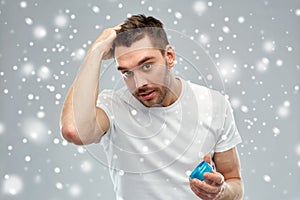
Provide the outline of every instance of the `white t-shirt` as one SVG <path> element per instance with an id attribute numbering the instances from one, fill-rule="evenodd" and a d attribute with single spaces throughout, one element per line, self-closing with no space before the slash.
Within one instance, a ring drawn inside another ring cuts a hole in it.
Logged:
<path id="1" fill-rule="evenodd" d="M 153 200 L 195 199 L 200 200 L 191 190 L 189 186 L 189 176 L 191 172 L 203 159 L 204 154 L 218 152 L 222 152 L 230 149 L 242 141 L 236 127 L 230 103 L 218 92 L 196 84 L 189 83 L 181 79 L 182 85 L 182 91 L 180 97 L 171 105 L 167 107 L 146 107 L 135 98 L 126 87 L 116 91 L 110 90 L 105 90 L 98 96 L 97 106 L 103 109 L 110 119 L 110 127 L 108 131 L 101 139 L 110 169 L 110 173 L 118 200 L 134 200 L 138 199 Z"/>

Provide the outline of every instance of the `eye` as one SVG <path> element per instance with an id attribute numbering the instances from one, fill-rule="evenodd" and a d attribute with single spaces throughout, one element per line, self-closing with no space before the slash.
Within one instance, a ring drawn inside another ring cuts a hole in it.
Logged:
<path id="1" fill-rule="evenodd" d="M 125 71 L 121 74 L 123 74 L 123 76 L 127 78 L 127 77 L 131 77 L 133 75 L 133 71 L 127 70 L 129 71 Z"/>
<path id="2" fill-rule="evenodd" d="M 152 65 L 153 64 L 144 64 L 142 68 L 143 68 L 144 71 L 147 71 L 151 69 Z"/>

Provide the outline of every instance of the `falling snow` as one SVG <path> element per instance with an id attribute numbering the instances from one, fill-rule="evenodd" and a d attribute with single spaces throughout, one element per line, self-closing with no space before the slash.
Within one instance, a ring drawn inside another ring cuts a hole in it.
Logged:
<path id="1" fill-rule="evenodd" d="M 69 19 L 68 16 L 62 13 L 63 14 L 60 14 L 56 16 L 55 16 L 54 20 L 54 24 L 58 27 L 60 28 L 64 28 L 67 27 L 68 23 L 69 23 Z"/>
<path id="2" fill-rule="evenodd" d="M 24 185 L 23 180 L 17 175 L 5 175 L 2 187 L 2 190 L 4 194 L 10 195 L 12 196 L 17 195 L 22 192 Z"/>
<path id="3" fill-rule="evenodd" d="M 82 191 L 82 189 L 80 185 L 75 184 L 71 186 L 69 190 L 70 195 L 73 197 L 77 197 L 81 195 Z"/>
<path id="4" fill-rule="evenodd" d="M 33 35 L 36 37 L 34 38 L 41 39 L 43 38 L 46 37 L 47 33 L 47 31 L 45 27 L 40 25 L 38 26 L 36 26 L 33 30 Z"/>
<path id="5" fill-rule="evenodd" d="M 207 7 L 205 1 L 196 1 L 195 3 L 194 1 L 193 9 L 196 14 L 200 16 L 204 14 L 207 9 Z"/>
<path id="6" fill-rule="evenodd" d="M 175 33 L 183 36 L 170 41 L 178 55 L 175 67 L 176 74 L 186 79 L 220 91 L 227 96 L 232 106 L 238 128 L 244 142 L 238 148 L 242 164 L 242 174 L 246 184 L 245 199 L 299 199 L 300 144 L 299 131 L 300 88 L 299 35 L 300 5 L 298 1 L 271 1 L 231 2 L 195 0 L 173 4 L 168 2 L 139 0 L 135 2 L 110 0 L 91 3 L 82 1 L 75 3 L 67 1 L 62 4 L 44 1 L 14 1 L 2 0 L 0 6 L 1 45 L 0 50 L 0 92 L 1 106 L 0 124 L 1 158 L 0 187 L 1 185 L 0 199 L 42 199 L 45 195 L 52 199 L 115 199 L 105 156 L 101 156 L 102 148 L 97 144 L 90 146 L 76 146 L 66 141 L 60 134 L 59 119 L 62 105 L 68 91 L 82 64 L 90 46 L 104 28 L 117 25 L 125 18 L 135 14 L 134 10 L 161 18 L 171 35 Z M 112 66 L 116 63 L 103 61 L 103 65 L 100 84 L 102 88 L 117 88 L 122 81 L 117 71 Z M 143 156 L 152 152 L 153 147 L 142 144 L 137 161 L 142 164 L 148 164 L 148 160 Z M 128 112 L 132 119 L 140 117 L 140 111 L 129 107 Z M 167 136 L 162 142 L 166 147 L 173 143 Z M 112 162 L 117 162 L 120 157 L 116 154 L 112 156 Z M 126 171 L 118 169 L 117 174 L 125 177 Z M 192 167 L 182 172 L 187 176 L 191 173 Z M 33 192 L 32 188 L 37 188 L 46 194 Z M 222 135 L 221 139 L 226 140 L 228 136 Z M 163 124 L 160 128 L 167 128 L 167 124 Z M 179 42 L 186 37 L 190 40 Z M 264 194 L 256 193 L 263 189 Z"/>
<path id="7" fill-rule="evenodd" d="M 263 178 L 265 182 L 270 182 L 271 181 L 271 177 L 268 175 L 264 175 Z"/>
<path id="8" fill-rule="evenodd" d="M 5 124 L 1 122 L 0 123 L 0 135 L 4 134 L 5 130 Z"/>

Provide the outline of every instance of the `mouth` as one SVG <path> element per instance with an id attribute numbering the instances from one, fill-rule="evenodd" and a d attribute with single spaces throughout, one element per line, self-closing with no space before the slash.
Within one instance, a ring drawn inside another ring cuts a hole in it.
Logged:
<path id="1" fill-rule="evenodd" d="M 148 90 L 150 91 L 141 92 L 137 95 L 143 100 L 146 101 L 151 99 L 156 95 L 156 91 L 154 90 Z"/>

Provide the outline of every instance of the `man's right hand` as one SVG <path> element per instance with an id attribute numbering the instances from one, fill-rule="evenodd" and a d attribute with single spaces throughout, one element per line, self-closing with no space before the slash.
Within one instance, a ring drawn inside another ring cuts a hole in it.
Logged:
<path id="1" fill-rule="evenodd" d="M 96 102 L 98 97 L 98 92 L 100 68 L 101 59 L 108 59 L 112 58 L 111 47 L 117 35 L 116 31 L 120 29 L 121 25 L 116 26 L 116 27 L 105 29 L 99 37 L 95 41 L 89 49 L 82 67 L 72 85 L 65 100 L 61 116 L 61 129 L 63 137 L 68 141 L 80 145 L 98 142 L 104 133 L 109 129 L 110 125 L 109 119 L 105 112 L 96 106 Z"/>
<path id="2" fill-rule="evenodd" d="M 113 42 L 115 39 L 117 35 L 116 31 L 121 29 L 121 24 L 118 25 L 112 28 L 108 28 L 104 30 L 100 36 L 94 42 L 89 50 L 89 53 L 92 53 L 96 51 L 99 52 L 99 50 L 103 53 L 102 55 L 102 59 L 106 60 L 107 59 L 111 59 L 113 55 L 113 53 L 111 50 Z"/>

